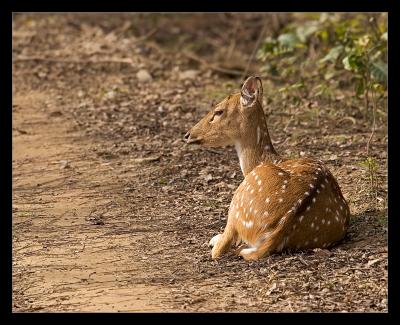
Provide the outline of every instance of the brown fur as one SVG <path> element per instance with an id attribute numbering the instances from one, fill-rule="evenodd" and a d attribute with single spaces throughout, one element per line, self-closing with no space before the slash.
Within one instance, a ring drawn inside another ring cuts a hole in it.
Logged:
<path id="1" fill-rule="evenodd" d="M 279 251 L 329 247 L 343 238 L 348 227 L 350 213 L 349 208 L 334 177 L 320 161 L 307 158 L 289 160 L 282 162 L 275 150 L 270 139 L 264 113 L 261 105 L 262 85 L 259 79 L 251 77 L 244 84 L 241 92 L 228 96 L 191 129 L 185 137 L 189 143 L 198 143 L 213 147 L 234 144 L 237 150 L 242 170 L 245 178 L 234 194 L 229 211 L 227 225 L 222 235 L 211 241 L 216 241 L 212 250 L 212 258 L 216 258 L 227 251 L 233 242 L 242 241 L 248 244 L 249 248 L 241 250 L 239 254 L 247 260 L 255 260 Z"/>

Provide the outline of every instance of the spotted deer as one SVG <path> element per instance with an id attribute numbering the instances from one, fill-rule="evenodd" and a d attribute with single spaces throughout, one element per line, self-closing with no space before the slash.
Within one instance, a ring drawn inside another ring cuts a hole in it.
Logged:
<path id="1" fill-rule="evenodd" d="M 262 105 L 263 91 L 262 83 L 260 77 L 249 77 L 244 83 L 240 92 L 230 95 L 218 104 L 194 126 L 186 134 L 184 138 L 188 144 L 198 144 L 210 147 L 235 145 L 244 179 L 235 192 L 229 208 L 227 223 L 223 233 L 213 237 L 208 244 L 212 247 L 212 258 L 216 259 L 229 250 L 233 243 L 244 243 L 248 246 L 240 250 L 239 255 L 246 260 L 257 260 L 265 256 L 287 250 L 291 251 L 315 248 L 326 248 L 332 246 L 344 237 L 349 224 L 350 211 L 335 178 L 320 160 L 304 158 L 281 160 L 271 141 Z"/>

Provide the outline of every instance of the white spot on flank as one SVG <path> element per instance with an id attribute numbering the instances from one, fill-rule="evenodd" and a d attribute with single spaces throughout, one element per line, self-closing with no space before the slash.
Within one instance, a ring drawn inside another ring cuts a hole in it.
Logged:
<path id="1" fill-rule="evenodd" d="M 329 183 L 327 178 L 325 178 L 325 183 L 329 184 L 327 183 Z"/>
<path id="2" fill-rule="evenodd" d="M 269 214 L 268 210 L 267 212 L 266 210 L 264 213 L 265 216 L 268 216 Z"/>
<path id="3" fill-rule="evenodd" d="M 319 230 L 319 226 L 316 226 L 316 230 L 318 231 Z"/>
<path id="4" fill-rule="evenodd" d="M 314 197 L 312 200 L 313 204 L 314 203 L 316 202 L 316 198 Z"/>
<path id="5" fill-rule="evenodd" d="M 236 218 L 238 218 L 240 213 L 239 212 L 238 210 L 236 213 Z"/>
<path id="6" fill-rule="evenodd" d="M 343 210 L 343 208 L 344 207 L 340 206 L 340 210 Z"/>
<path id="7" fill-rule="evenodd" d="M 267 203 L 271 202 L 270 201 L 270 198 L 268 196 L 265 201 Z"/>
<path id="8" fill-rule="evenodd" d="M 299 222 L 301 222 L 303 220 L 304 216 L 303 214 L 301 217 L 300 215 Z"/>
<path id="9" fill-rule="evenodd" d="M 317 191 L 318 195 L 320 192 L 320 190 L 318 188 Z"/>
<path id="10" fill-rule="evenodd" d="M 280 203 L 284 201 L 283 200 L 282 198 L 278 198 L 280 199 L 278 200 Z"/>
<path id="11" fill-rule="evenodd" d="M 309 211 L 310 210 L 310 206 L 307 206 L 306 210 Z"/>
<path id="12" fill-rule="evenodd" d="M 323 184 L 320 185 L 322 186 L 320 187 L 325 188 L 325 185 Z"/>
<path id="13" fill-rule="evenodd" d="M 314 228 L 314 222 L 311 223 L 311 228 Z"/>
<path id="14" fill-rule="evenodd" d="M 283 173 L 281 172 L 279 172 L 278 175 L 283 176 Z"/>
<path id="15" fill-rule="evenodd" d="M 246 225 L 247 228 L 251 228 L 253 226 L 254 222 L 250 220 L 250 221 L 247 222 Z"/>
<path id="16" fill-rule="evenodd" d="M 318 240 L 317 236 L 315 239 L 314 237 L 314 242 L 317 242 Z"/>
<path id="17" fill-rule="evenodd" d="M 306 241 L 305 243 L 306 247 L 309 243 L 309 241 Z"/>
<path id="18" fill-rule="evenodd" d="M 311 188 L 314 188 L 314 185 L 313 184 L 309 184 L 310 189 Z"/>
<path id="19" fill-rule="evenodd" d="M 261 185 L 262 183 L 262 181 L 260 179 L 258 182 L 258 185 Z"/>
<path id="20" fill-rule="evenodd" d="M 328 219 L 327 225 L 330 225 L 331 221 L 329 220 Z"/>
<path id="21" fill-rule="evenodd" d="M 339 221 L 339 219 L 336 215 L 335 218 L 338 223 Z"/>
<path id="22" fill-rule="evenodd" d="M 325 224 L 325 219 L 322 219 L 322 224 Z"/>
<path id="23" fill-rule="evenodd" d="M 259 143 L 261 138 L 260 133 L 260 128 L 261 127 L 257 126 L 257 145 Z"/>
<path id="24" fill-rule="evenodd" d="M 252 195 L 254 193 L 254 189 L 253 188 L 250 192 Z"/>
<path id="25" fill-rule="evenodd" d="M 306 192 L 303 194 L 307 196 L 311 194 L 307 191 L 308 192 Z"/>
<path id="26" fill-rule="evenodd" d="M 288 181 L 286 180 L 284 180 L 284 182 L 286 185 Z"/>

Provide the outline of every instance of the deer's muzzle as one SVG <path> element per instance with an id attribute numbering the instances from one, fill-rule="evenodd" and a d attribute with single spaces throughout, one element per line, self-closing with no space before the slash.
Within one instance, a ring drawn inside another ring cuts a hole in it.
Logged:
<path id="1" fill-rule="evenodd" d="M 199 138 L 194 138 L 192 137 L 190 132 L 187 132 L 184 137 L 184 141 L 185 140 L 187 144 L 200 143 L 201 141 L 201 139 Z"/>

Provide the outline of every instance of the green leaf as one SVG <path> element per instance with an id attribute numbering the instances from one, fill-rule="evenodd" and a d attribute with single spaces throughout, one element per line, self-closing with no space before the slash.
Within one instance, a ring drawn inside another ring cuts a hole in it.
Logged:
<path id="1" fill-rule="evenodd" d="M 281 34 L 278 38 L 280 45 L 285 46 L 292 48 L 296 47 L 299 43 L 300 43 L 298 38 L 295 34 L 291 33 L 287 33 L 285 34 Z"/>
<path id="2" fill-rule="evenodd" d="M 356 95 L 359 96 L 363 94 L 364 94 L 365 90 L 365 84 L 363 79 L 359 79 L 356 85 Z"/>
<path id="3" fill-rule="evenodd" d="M 358 162 L 358 165 L 365 168 L 369 169 L 373 172 L 375 172 L 378 170 L 379 166 L 375 158 L 371 157 L 367 157 L 364 161 Z"/>
<path id="4" fill-rule="evenodd" d="M 320 31 L 319 32 L 318 30 L 317 35 L 319 35 L 322 40 L 322 41 L 327 42 L 329 39 L 329 31 L 326 29 Z"/>
<path id="5" fill-rule="evenodd" d="M 329 61 L 333 63 L 335 63 L 339 56 L 343 53 L 344 48 L 342 45 L 338 45 L 340 46 L 333 47 L 326 56 L 319 61 L 319 62 L 323 63 L 327 61 Z"/>
<path id="6" fill-rule="evenodd" d="M 380 60 L 379 61 L 371 62 L 370 67 L 370 69 L 371 77 L 376 80 L 380 82 L 385 84 L 387 83 L 388 69 L 387 63 L 384 62 Z"/>
<path id="7" fill-rule="evenodd" d="M 309 37 L 317 31 L 318 31 L 318 26 L 313 22 L 312 22 L 307 25 L 303 26 L 299 26 L 296 30 L 296 34 L 300 42 L 305 43 Z"/>
<path id="8" fill-rule="evenodd" d="M 377 93 L 381 93 L 381 94 L 385 92 L 385 88 L 380 84 L 378 83 L 374 83 L 372 87 L 373 87 L 373 88 Z"/>
<path id="9" fill-rule="evenodd" d="M 364 69 L 364 65 L 360 56 L 353 54 L 346 56 L 342 61 L 343 64 L 345 69 L 351 71 L 356 72 L 360 72 Z"/>

